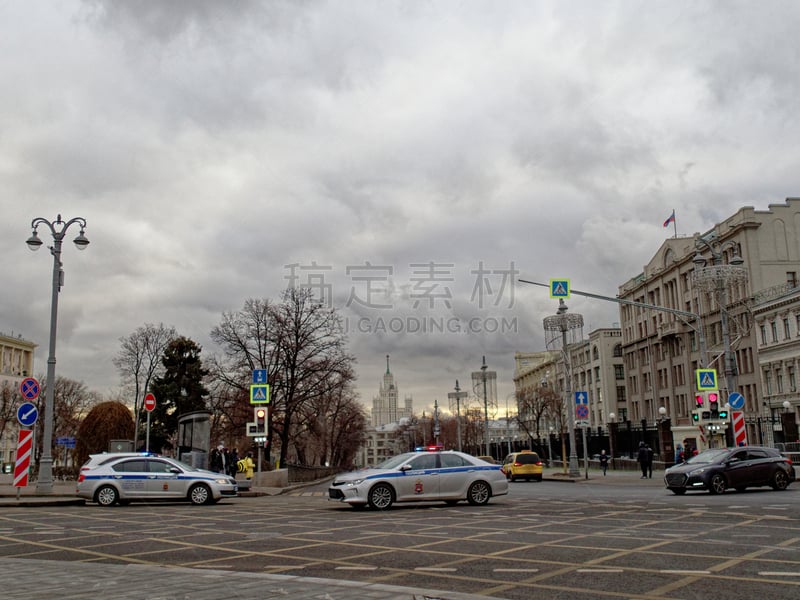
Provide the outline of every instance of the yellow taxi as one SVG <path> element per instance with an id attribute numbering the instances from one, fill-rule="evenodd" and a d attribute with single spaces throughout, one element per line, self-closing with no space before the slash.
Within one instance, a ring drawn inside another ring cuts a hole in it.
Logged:
<path id="1" fill-rule="evenodd" d="M 508 454 L 504 460 L 501 470 L 505 475 L 508 480 L 513 481 L 520 479 L 542 481 L 543 465 L 541 460 L 538 454 L 530 450 L 522 450 L 524 451 Z"/>

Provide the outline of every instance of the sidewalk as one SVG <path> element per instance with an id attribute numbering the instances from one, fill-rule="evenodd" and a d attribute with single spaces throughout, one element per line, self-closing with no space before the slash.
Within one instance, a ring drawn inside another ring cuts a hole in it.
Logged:
<path id="1" fill-rule="evenodd" d="M 600 469 L 590 467 L 587 474 L 581 461 L 579 467 L 580 474 L 575 479 L 564 473 L 563 466 L 545 467 L 543 471 L 543 481 L 556 481 L 581 484 L 602 484 L 624 486 L 631 486 L 664 487 L 664 470 L 653 470 L 653 478 L 642 479 L 640 470 L 613 469 L 609 467 L 605 476 Z"/>

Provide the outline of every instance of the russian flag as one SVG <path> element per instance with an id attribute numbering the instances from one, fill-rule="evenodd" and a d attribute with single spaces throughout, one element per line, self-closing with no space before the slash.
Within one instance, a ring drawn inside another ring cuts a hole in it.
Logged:
<path id="1" fill-rule="evenodd" d="M 675 211 L 673 210 L 671 215 L 664 221 L 663 226 L 663 227 L 667 228 L 670 224 L 675 222 Z"/>

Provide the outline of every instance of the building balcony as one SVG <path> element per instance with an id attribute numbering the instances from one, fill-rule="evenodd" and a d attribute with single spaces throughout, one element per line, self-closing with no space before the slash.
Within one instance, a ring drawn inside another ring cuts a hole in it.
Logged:
<path id="1" fill-rule="evenodd" d="M 690 328 L 680 320 L 663 321 L 658 327 L 658 334 L 660 339 L 671 336 L 675 336 L 686 333 Z"/>

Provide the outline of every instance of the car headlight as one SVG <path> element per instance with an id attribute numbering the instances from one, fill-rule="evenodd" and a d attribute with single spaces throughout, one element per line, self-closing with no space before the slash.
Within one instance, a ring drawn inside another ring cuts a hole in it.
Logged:
<path id="1" fill-rule="evenodd" d="M 364 481 L 364 479 L 357 479 L 345 483 L 345 485 L 350 486 L 354 486 L 358 485 Z"/>
<path id="2" fill-rule="evenodd" d="M 231 482 L 229 479 L 225 478 L 218 478 L 220 479 L 216 479 L 215 481 L 217 484 L 226 485 L 230 484 Z"/>
<path id="3" fill-rule="evenodd" d="M 697 469 L 696 469 L 689 472 L 688 475 L 692 476 L 693 475 L 699 475 L 706 471 L 708 467 L 702 467 Z"/>

